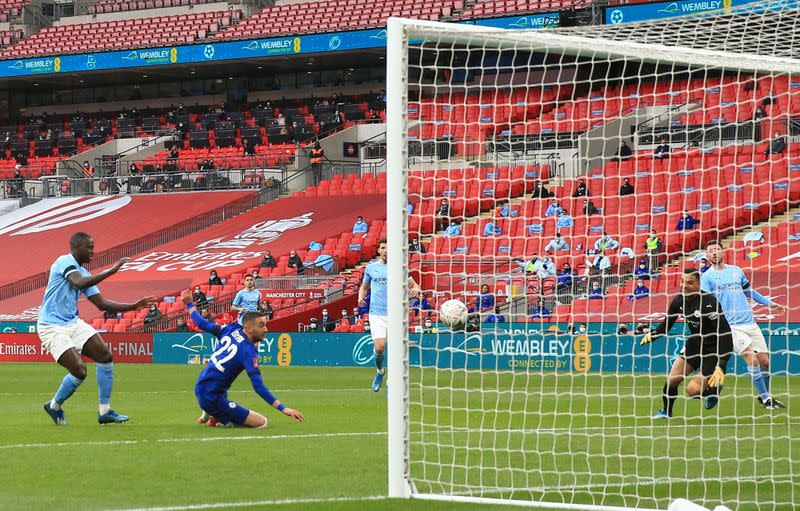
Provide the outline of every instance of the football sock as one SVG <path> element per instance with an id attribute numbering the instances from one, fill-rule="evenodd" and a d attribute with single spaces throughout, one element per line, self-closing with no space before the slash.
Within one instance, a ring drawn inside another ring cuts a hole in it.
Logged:
<path id="1" fill-rule="evenodd" d="M 50 402 L 50 407 L 54 410 L 60 410 L 62 405 L 77 389 L 83 381 L 68 373 L 63 379 L 61 384 L 55 395 Z"/>
<path id="2" fill-rule="evenodd" d="M 768 369 L 762 367 L 761 372 L 767 392 L 770 392 L 770 377 L 771 375 Z"/>
<path id="3" fill-rule="evenodd" d="M 678 395 L 678 386 L 669 386 L 668 383 L 665 383 L 662 392 L 662 397 L 663 407 L 670 416 L 672 413 L 673 407 Z"/>
<path id="4" fill-rule="evenodd" d="M 768 390 L 760 367 L 758 366 L 748 366 L 748 372 L 752 380 L 753 385 L 759 395 L 764 402 L 771 397 Z"/>
<path id="5" fill-rule="evenodd" d="M 384 353 L 379 353 L 375 352 L 375 363 L 378 371 L 381 371 L 383 368 L 384 357 Z"/>
<path id="6" fill-rule="evenodd" d="M 113 362 L 105 364 L 98 363 L 96 369 L 99 399 L 99 414 L 106 414 L 110 409 L 110 400 L 113 384 Z"/>

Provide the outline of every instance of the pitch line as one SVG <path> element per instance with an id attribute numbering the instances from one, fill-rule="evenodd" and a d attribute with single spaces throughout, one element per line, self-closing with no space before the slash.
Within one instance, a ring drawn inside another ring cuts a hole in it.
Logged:
<path id="1" fill-rule="evenodd" d="M 339 438 L 344 437 L 385 436 L 387 432 L 355 432 L 299 434 L 291 435 L 287 434 L 268 436 L 249 435 L 235 436 L 200 437 L 169 438 L 155 439 L 102 441 L 35 443 L 0 445 L 0 450 L 35 448 L 100 446 L 135 445 L 153 445 L 175 443 L 196 443 L 238 441 L 266 441 L 275 440 Z"/>
<path id="2" fill-rule="evenodd" d="M 287 393 L 293 392 L 312 393 L 347 392 L 356 392 L 363 391 L 372 393 L 372 389 L 365 387 L 358 388 L 344 388 L 322 389 L 318 388 L 308 389 L 289 388 L 285 389 L 273 389 L 272 392 Z M 184 390 L 171 390 L 149 391 L 114 391 L 114 395 L 123 394 L 132 394 L 130 395 L 141 394 L 155 395 L 162 394 L 190 394 L 194 395 L 194 389 L 188 389 Z M 53 391 L 44 391 L 42 392 L 6 392 L 0 393 L 0 396 L 48 395 L 52 395 Z M 252 390 L 229 390 L 228 394 L 237 393 L 252 393 Z"/>
<path id="3" fill-rule="evenodd" d="M 135 508 L 114 509 L 105 511 L 180 511 L 233 508 L 241 507 L 302 504 L 330 503 L 345 502 L 368 501 L 373 501 L 386 499 L 386 496 L 372 495 L 374 496 L 352 497 L 305 498 L 303 499 L 282 499 L 238 502 L 228 502 L 196 504 Z"/>

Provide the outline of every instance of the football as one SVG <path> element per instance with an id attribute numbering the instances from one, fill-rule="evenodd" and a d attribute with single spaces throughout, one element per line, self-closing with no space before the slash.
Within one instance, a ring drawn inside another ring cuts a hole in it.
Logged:
<path id="1" fill-rule="evenodd" d="M 442 304 L 439 311 L 439 317 L 442 323 L 451 328 L 457 327 L 466 323 L 468 316 L 468 310 L 466 306 L 462 301 L 455 299 L 451 299 Z"/>

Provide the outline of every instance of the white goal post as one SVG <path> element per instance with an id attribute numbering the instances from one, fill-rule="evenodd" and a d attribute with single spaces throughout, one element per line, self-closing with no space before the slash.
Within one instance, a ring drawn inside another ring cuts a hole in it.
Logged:
<path id="1" fill-rule="evenodd" d="M 561 29 L 517 30 L 393 18 L 387 22 L 387 67 L 388 411 L 388 496 L 470 503 L 505 504 L 553 509 L 622 511 L 666 509 L 666 502 L 680 498 L 757 510 L 789 509 L 800 495 L 800 446 L 791 405 L 787 417 L 759 418 L 749 379 L 738 369 L 714 416 L 700 410 L 681 393 L 678 403 L 686 403 L 686 422 L 664 426 L 650 422 L 652 404 L 660 401 L 667 360 L 674 360 L 662 344 L 647 352 L 626 347 L 604 371 L 571 374 L 544 369 L 510 370 L 506 358 L 491 363 L 459 358 L 454 352 L 468 350 L 466 335 L 442 331 L 426 336 L 410 332 L 408 280 L 412 273 L 443 287 L 434 296 L 471 297 L 467 282 L 479 264 L 458 266 L 456 278 L 443 278 L 435 262 L 423 270 L 410 265 L 409 236 L 427 240 L 430 261 L 443 237 L 435 213 L 420 206 L 425 200 L 440 200 L 439 191 L 411 189 L 410 176 L 431 168 L 451 173 L 454 198 L 487 168 L 525 168 L 524 181 L 533 167 L 538 180 L 548 166 L 551 188 L 563 187 L 585 177 L 593 188 L 603 189 L 599 169 L 608 168 L 620 140 L 630 137 L 641 152 L 685 125 L 681 141 L 672 149 L 688 162 L 696 154 L 703 163 L 715 154 L 715 170 L 731 150 L 737 167 L 758 161 L 766 138 L 742 131 L 762 129 L 740 112 L 762 100 L 751 95 L 731 105 L 719 101 L 717 107 L 737 110 L 726 139 L 724 118 L 711 116 L 706 103 L 659 106 L 625 110 L 595 114 L 590 105 L 579 118 L 577 104 L 610 99 L 621 104 L 641 96 L 620 92 L 637 80 L 655 83 L 648 94 L 683 95 L 697 81 L 736 85 L 766 77 L 780 77 L 800 88 L 800 47 L 795 39 L 800 20 L 797 3 L 761 2 L 702 15 L 623 25 Z M 621 336 L 603 329 L 644 317 L 661 318 L 677 288 L 667 288 L 667 260 L 677 268 L 686 266 L 708 238 L 704 234 L 681 240 L 682 246 L 652 266 L 661 267 L 659 300 L 653 299 L 644 315 L 642 302 L 604 299 L 607 314 L 593 317 L 601 332 L 598 343 Z M 531 284 L 510 259 L 517 241 L 525 245 L 529 237 L 504 232 L 496 242 L 496 263 L 476 277 L 476 282 L 506 283 L 503 315 L 530 318 L 532 300 L 516 283 Z M 470 236 L 480 237 L 487 219 L 512 220 L 498 211 L 502 203 L 518 208 L 522 218 L 529 183 L 515 197 L 510 175 L 511 192 L 491 207 L 463 215 L 463 225 L 473 223 Z M 778 223 L 776 210 L 744 222 L 736 209 L 719 197 L 710 209 L 731 208 L 730 226 L 720 213 L 713 225 L 722 237 Z M 492 110 L 494 116 L 457 117 L 427 122 L 418 113 L 425 96 L 451 98 L 444 111 Z M 791 288 L 788 269 L 750 278 L 754 288 L 786 290 L 785 303 Z M 572 283 L 566 300 L 555 291 L 545 299 L 545 278 L 535 298 L 555 311 L 581 301 Z M 621 255 L 601 285 L 623 291 L 631 283 Z M 704 191 L 697 176 L 697 186 L 663 192 L 668 214 L 676 201 Z M 529 341 L 542 337 L 525 330 L 514 334 L 484 333 L 484 342 Z M 543 109 L 514 99 L 515 90 L 537 93 L 518 96 L 553 101 L 553 116 L 538 118 Z M 575 139 L 543 126 L 558 125 L 563 107 L 575 121 Z M 748 443 L 735 455 L 743 457 L 741 473 L 725 464 L 739 463 L 721 442 Z M 791 391 L 793 382 L 788 369 L 774 369 L 773 381 Z M 496 98 L 503 92 L 503 105 L 466 103 L 470 94 Z M 614 215 L 618 238 L 624 238 L 625 214 L 605 209 L 604 218 Z M 468 239 L 448 255 L 475 254 L 475 243 Z M 598 222 L 588 218 L 582 240 L 594 241 Z M 706 222 L 710 212 L 701 199 L 689 207 Z M 417 205 L 416 216 L 426 215 L 433 231 L 423 229 L 425 218 L 410 222 L 409 203 Z M 433 151 L 410 151 L 411 143 L 431 138 Z M 569 91 L 568 95 L 542 94 L 545 81 Z M 720 197 L 730 186 L 719 178 L 708 188 Z M 570 352 L 578 337 L 552 337 Z M 696 427 L 714 438 L 706 443 L 686 431 Z M 492 70 L 481 78 L 472 69 L 479 60 Z M 525 226 L 530 237 L 544 237 L 547 228 Z M 790 139 L 791 117 L 775 113 Z M 692 132 L 687 119 L 704 119 L 711 121 Z M 438 136 L 440 125 L 450 126 L 457 135 Z M 685 168 L 664 166 L 664 174 L 684 174 Z M 516 149 L 497 149 L 516 135 Z M 771 485 L 767 497 L 759 495 L 756 484 Z M 616 194 L 592 191 L 596 202 Z M 541 330 L 559 331 L 556 318 Z M 648 203 L 646 214 L 655 219 L 656 205 Z M 798 205 L 786 196 L 783 212 Z M 707 166 L 686 173 L 711 175 Z M 786 325 L 787 319 L 769 319 L 769 325 Z M 606 364 L 603 353 L 589 363 Z M 498 127 L 493 135 L 486 135 L 489 123 Z M 617 414 L 611 421 L 602 415 L 607 410 Z M 684 458 L 672 458 L 684 446 Z M 447 344 L 458 336 L 459 348 Z"/>

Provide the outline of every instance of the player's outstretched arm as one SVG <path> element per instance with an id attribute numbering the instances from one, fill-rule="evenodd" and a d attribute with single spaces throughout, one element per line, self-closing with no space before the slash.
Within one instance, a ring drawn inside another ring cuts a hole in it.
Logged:
<path id="1" fill-rule="evenodd" d="M 667 312 L 666 318 L 660 323 L 649 333 L 645 335 L 640 343 L 641 345 L 645 345 L 653 341 L 666 334 L 672 327 L 677 320 L 680 314 L 680 300 L 683 298 L 679 294 L 671 303 Z"/>
<path id="2" fill-rule="evenodd" d="M 303 414 L 296 410 L 287 407 L 280 402 L 269 390 L 264 384 L 260 371 L 255 365 L 252 359 L 247 356 L 244 360 L 245 368 L 255 392 L 271 406 L 285 414 L 300 422 L 304 420 Z"/>
<path id="3" fill-rule="evenodd" d="M 94 275 L 86 276 L 81 275 L 79 271 L 71 271 L 66 277 L 73 285 L 79 289 L 86 289 L 96 285 L 117 272 L 128 260 L 129 258 L 126 257 L 121 259 L 111 267 Z"/>
<path id="4" fill-rule="evenodd" d="M 124 312 L 148 308 L 155 303 L 155 298 L 151 296 L 147 296 L 133 303 L 121 303 L 105 299 L 100 292 L 88 296 L 88 299 L 99 309 L 103 311 L 116 312 Z"/>
<path id="5" fill-rule="evenodd" d="M 193 321 L 200 329 L 213 334 L 218 337 L 221 332 L 221 327 L 215 323 L 206 320 L 195 307 L 191 295 L 188 290 L 183 290 L 181 293 L 181 301 L 186 305 L 187 309 L 190 313 L 190 316 Z"/>

